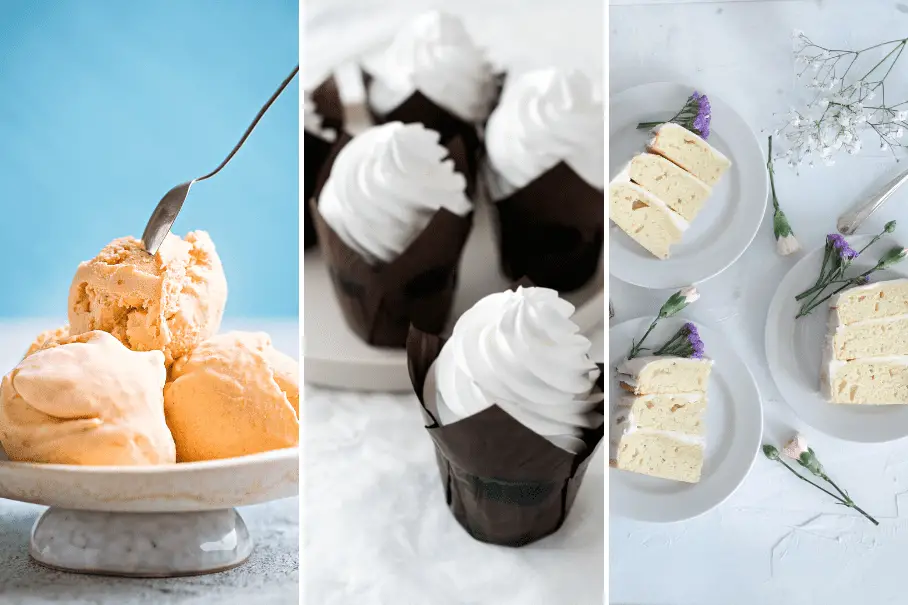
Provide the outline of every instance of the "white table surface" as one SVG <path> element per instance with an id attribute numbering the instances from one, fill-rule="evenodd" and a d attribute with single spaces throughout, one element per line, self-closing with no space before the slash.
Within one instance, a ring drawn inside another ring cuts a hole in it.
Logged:
<path id="1" fill-rule="evenodd" d="M 903 582 L 908 533 L 908 442 L 859 446 L 823 436 L 800 422 L 778 393 L 766 366 L 763 338 L 767 310 L 776 285 L 800 256 L 780 257 L 774 251 L 770 207 L 754 243 L 735 266 L 701 286 L 702 297 L 685 315 L 722 330 L 740 349 L 760 385 L 765 408 L 765 441 L 781 444 L 797 429 L 806 435 L 833 479 L 848 489 L 856 502 L 882 522 L 878 529 L 761 456 L 741 488 L 723 505 L 697 520 L 663 526 L 609 518 L 610 601 L 626 605 L 742 605 L 774 603 L 905 603 Z M 690 82 L 704 92 L 718 94 L 735 107 L 756 131 L 774 126 L 772 113 L 787 111 L 795 90 L 790 35 L 799 28 L 814 40 L 838 48 L 863 47 L 908 34 L 908 3 L 881 1 L 813 0 L 777 2 L 762 1 L 614 7 L 609 8 L 610 92 L 651 81 L 674 80 Z M 874 150 L 866 155 L 839 157 L 834 168 L 804 169 L 799 177 L 784 167 L 777 169 L 777 191 L 799 239 L 809 249 L 823 244 L 824 234 L 835 231 L 835 218 L 901 168 L 886 155 Z M 670 292 L 641 290 L 612 279 L 610 284 L 617 322 L 655 312 Z M 902 189 L 861 231 L 876 233 L 888 219 L 899 219 L 898 242 L 908 245 L 908 190 Z M 900 63 L 893 74 L 904 81 L 908 63 Z"/>
<path id="2" fill-rule="evenodd" d="M 604 455 L 597 453 L 566 525 L 554 536 L 518 550 L 474 542 L 457 524 L 446 507 L 430 438 L 424 430 L 415 396 L 352 393 L 307 387 L 304 411 L 305 477 L 305 602 L 323 605 L 410 605 L 484 605 L 488 603 L 532 605 L 594 605 L 603 601 L 604 537 Z M 460 15 L 473 35 L 497 63 L 520 67 L 557 65 L 580 67 L 600 81 L 604 66 L 603 6 L 600 0 L 495 0 L 463 0 L 445 4 L 446 10 Z M 401 22 L 438 3 L 431 0 L 399 0 L 392 3 L 375 0 L 306 0 L 303 81 L 314 84 L 331 66 L 387 37 Z M 596 347 L 603 352 L 602 329 Z"/>
<path id="3" fill-rule="evenodd" d="M 0 499 L 0 605 L 41 605 L 55 603 L 75 605 L 246 605 L 252 602 L 263 605 L 288 605 L 299 603 L 299 498 L 290 498 L 239 509 L 256 544 L 251 558 L 243 565 L 227 572 L 188 578 L 158 579 L 127 579 L 63 573 L 44 568 L 28 557 L 28 542 L 32 526 L 45 507 Z M 0 321 L 0 372 L 6 373 L 16 365 L 39 331 L 65 323 L 61 319 L 36 320 Z M 298 323 L 294 321 L 252 320 L 228 320 L 224 322 L 223 330 L 261 330 L 269 333 L 276 348 L 294 357 L 298 357 Z"/>

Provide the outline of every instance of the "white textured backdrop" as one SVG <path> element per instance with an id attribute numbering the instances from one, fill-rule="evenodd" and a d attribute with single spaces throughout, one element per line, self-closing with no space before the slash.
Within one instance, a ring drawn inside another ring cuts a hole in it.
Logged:
<path id="1" fill-rule="evenodd" d="M 774 250 L 770 206 L 760 231 L 746 254 L 724 274 L 701 285 L 702 297 L 686 315 L 722 331 L 738 347 L 760 385 L 765 409 L 765 440 L 779 444 L 796 429 L 803 429 L 831 476 L 864 508 L 882 521 L 878 529 L 760 456 L 745 484 L 723 506 L 694 521 L 663 526 L 610 518 L 610 595 L 613 603 L 627 605 L 763 605 L 769 603 L 866 603 L 875 605 L 905 603 L 903 583 L 908 539 L 908 444 L 904 440 L 888 445 L 856 445 L 823 436 L 798 420 L 777 391 L 767 369 L 763 342 L 768 306 L 778 283 L 799 257 L 778 257 Z M 609 9 L 610 89 L 613 94 L 635 84 L 667 80 L 688 82 L 733 104 L 755 131 L 773 126 L 773 112 L 786 112 L 795 95 L 791 34 L 797 28 L 818 42 L 836 48 L 857 48 L 908 35 L 908 2 L 884 0 L 814 0 L 775 2 L 762 1 L 614 7 Z M 841 157 L 833 168 L 803 169 L 800 178 L 785 168 L 778 169 L 777 191 L 799 239 L 810 249 L 822 245 L 825 233 L 834 232 L 836 217 L 904 166 L 871 149 L 863 155 Z M 655 312 L 670 292 L 641 290 L 612 279 L 610 284 L 617 322 Z M 896 239 L 908 245 L 908 189 L 901 190 L 861 230 L 875 234 L 893 217 L 902 224 Z M 904 82 L 908 73 L 908 62 L 901 61 L 893 79 Z"/>

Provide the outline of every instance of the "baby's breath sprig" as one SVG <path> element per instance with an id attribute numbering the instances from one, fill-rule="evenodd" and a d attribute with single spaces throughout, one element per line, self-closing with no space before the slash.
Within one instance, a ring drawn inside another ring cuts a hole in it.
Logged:
<path id="1" fill-rule="evenodd" d="M 764 444 L 762 450 L 765 456 L 770 460 L 778 462 L 798 478 L 832 497 L 841 505 L 854 509 L 875 525 L 880 525 L 877 520 L 861 508 L 857 506 L 848 493 L 832 481 L 819 461 L 813 449 L 809 447 L 805 438 L 797 433 L 780 452 L 778 448 L 770 444 Z M 814 476 L 824 481 L 835 490 L 836 494 L 813 481 L 783 460 L 783 456 L 795 461 L 798 465 Z"/>
<path id="2" fill-rule="evenodd" d="M 658 316 L 654 319 L 640 340 L 632 343 L 632 347 L 627 357 L 628 360 L 637 357 L 642 351 L 649 350 L 642 347 L 643 343 L 655 327 L 660 320 L 675 315 L 689 305 L 699 299 L 699 293 L 695 287 L 690 286 L 684 288 L 673 294 L 667 299 L 660 309 Z"/>
<path id="3" fill-rule="evenodd" d="M 852 248 L 845 238 L 839 234 L 827 234 L 823 260 L 818 278 L 814 285 L 794 297 L 802 304 L 796 318 L 805 316 L 818 306 L 833 296 L 850 287 L 867 284 L 872 274 L 904 260 L 908 252 L 907 248 L 893 247 L 881 256 L 873 267 L 853 277 L 846 277 L 845 273 L 854 260 L 886 234 L 894 232 L 897 221 L 889 221 L 878 235 L 873 237 L 869 243 L 859 250 Z M 829 292 L 830 287 L 836 288 Z"/>
<path id="4" fill-rule="evenodd" d="M 785 124 L 774 132 L 787 144 L 787 149 L 779 157 L 796 169 L 805 163 L 812 167 L 818 159 L 827 165 L 835 164 L 834 155 L 843 149 L 850 154 L 858 154 L 863 146 L 862 137 L 870 133 L 877 138 L 881 150 L 889 150 L 898 161 L 894 149 L 903 146 L 902 139 L 908 126 L 908 100 L 887 105 L 885 83 L 908 43 L 908 38 L 891 40 L 857 50 L 830 49 L 816 44 L 801 31 L 795 31 L 794 36 L 794 59 L 800 70 L 797 77 L 807 81 L 807 88 L 816 92 L 803 110 L 793 109 L 785 116 Z M 865 71 L 865 62 L 859 60 L 866 53 L 878 49 L 885 51 L 885 55 Z"/>

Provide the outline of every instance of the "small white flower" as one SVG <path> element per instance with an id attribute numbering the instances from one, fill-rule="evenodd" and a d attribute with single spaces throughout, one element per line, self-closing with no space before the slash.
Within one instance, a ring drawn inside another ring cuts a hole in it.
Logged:
<path id="1" fill-rule="evenodd" d="M 831 158 L 827 158 L 824 160 L 824 164 L 827 166 L 832 166 L 835 164 L 835 160 L 834 159 L 830 157 Z"/>
<path id="2" fill-rule="evenodd" d="M 789 124 L 790 125 L 794 127 L 800 126 L 801 122 L 801 121 L 799 116 L 795 116 L 790 119 Z"/>
<path id="3" fill-rule="evenodd" d="M 895 138 L 899 139 L 903 137 L 904 133 L 904 129 L 902 127 L 898 127 L 897 129 L 896 127 L 894 134 Z"/>
<path id="4" fill-rule="evenodd" d="M 801 454 L 808 451 L 808 444 L 806 438 L 799 434 L 796 434 L 785 446 L 782 451 L 784 455 L 792 459 L 796 460 L 800 458 Z"/>
<path id="5" fill-rule="evenodd" d="M 680 294 L 685 299 L 685 303 L 689 305 L 696 301 L 701 297 L 697 289 L 693 286 L 689 286 L 681 289 Z"/>
<path id="6" fill-rule="evenodd" d="M 827 98 L 823 98 L 818 101 L 819 108 L 824 110 L 828 107 L 829 103 L 829 99 Z"/>
<path id="7" fill-rule="evenodd" d="M 827 87 L 831 90 L 835 88 L 840 82 L 841 81 L 837 78 L 832 78 L 829 82 Z"/>
<path id="8" fill-rule="evenodd" d="M 778 238 L 776 244 L 777 252 L 784 257 L 800 250 L 801 246 L 793 234 L 791 234 Z"/>
<path id="9" fill-rule="evenodd" d="M 889 146 L 885 140 L 881 140 L 880 147 L 878 148 L 882 151 L 884 151 L 888 150 Z"/>
<path id="10" fill-rule="evenodd" d="M 896 115 L 896 120 L 899 121 L 905 121 L 908 117 L 908 111 L 898 111 Z"/>
<path id="11" fill-rule="evenodd" d="M 810 83 L 810 87 L 815 88 L 819 88 L 820 86 L 820 82 L 817 78 L 813 78 Z"/>

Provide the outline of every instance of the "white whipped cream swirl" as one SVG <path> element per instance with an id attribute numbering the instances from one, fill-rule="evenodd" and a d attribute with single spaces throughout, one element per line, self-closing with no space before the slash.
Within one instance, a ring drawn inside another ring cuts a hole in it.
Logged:
<path id="1" fill-rule="evenodd" d="M 498 177 L 496 198 L 504 197 L 529 183 L 563 160 L 589 184 L 600 189 L 604 189 L 604 110 L 601 100 L 595 97 L 592 83 L 586 75 L 577 71 L 566 72 L 554 69 L 547 69 L 530 72 L 508 79 L 499 104 L 489 119 L 485 134 L 485 143 L 492 172 Z"/>
<path id="2" fill-rule="evenodd" d="M 393 261 L 404 251 L 425 228 L 439 209 L 444 208 L 460 216 L 468 214 L 473 208 L 465 193 L 466 179 L 455 170 L 453 160 L 444 159 L 448 154 L 447 149 L 439 144 L 439 134 L 420 125 L 393 122 L 372 128 L 353 138 L 339 153 L 319 198 L 319 213 L 345 244 L 359 252 L 370 264 Z"/>
<path id="3" fill-rule="evenodd" d="M 551 289 L 520 287 L 516 290 L 487 295 L 461 316 L 435 364 L 439 420 L 444 424 L 475 414 L 496 404 L 524 425 L 559 445 L 567 438 L 576 442 L 582 428 L 602 425 L 603 417 L 592 410 L 603 398 L 602 392 L 593 392 L 600 371 L 588 355 L 591 344 L 570 319 L 575 308 Z"/>
<path id="4" fill-rule="evenodd" d="M 488 116 L 495 93 L 494 73 L 484 54 L 474 43 L 458 18 L 440 11 L 431 11 L 421 15 L 401 29 L 386 50 L 368 69 L 374 79 L 370 85 L 369 98 L 372 109 L 381 114 L 392 111 L 417 90 L 437 104 L 468 122 L 480 122 Z"/>

